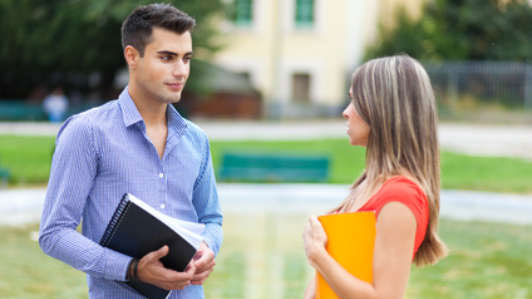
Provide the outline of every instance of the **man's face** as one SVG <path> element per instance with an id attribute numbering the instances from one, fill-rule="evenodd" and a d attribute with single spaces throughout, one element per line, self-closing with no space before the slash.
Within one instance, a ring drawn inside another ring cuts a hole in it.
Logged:
<path id="1" fill-rule="evenodd" d="M 135 79 L 137 86 L 141 88 L 144 96 L 167 103 L 174 103 L 180 100 L 182 91 L 184 87 L 190 71 L 190 62 L 192 55 L 192 41 L 190 32 L 187 31 L 182 34 L 178 34 L 161 28 L 154 27 L 152 33 L 151 42 L 145 46 L 144 56 L 139 58 L 137 64 L 135 71 Z"/>

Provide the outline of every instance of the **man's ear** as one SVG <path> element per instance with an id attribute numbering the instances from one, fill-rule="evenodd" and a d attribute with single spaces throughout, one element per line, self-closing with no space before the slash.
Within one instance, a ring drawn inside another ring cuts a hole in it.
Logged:
<path id="1" fill-rule="evenodd" d="M 140 58 L 140 54 L 137 49 L 130 45 L 129 45 L 125 47 L 124 52 L 124 56 L 129 68 L 134 70 L 136 68 L 138 61 L 141 57 Z"/>

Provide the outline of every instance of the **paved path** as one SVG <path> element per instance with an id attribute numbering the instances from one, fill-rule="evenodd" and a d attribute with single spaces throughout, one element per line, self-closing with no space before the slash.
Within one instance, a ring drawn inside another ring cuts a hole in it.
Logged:
<path id="1" fill-rule="evenodd" d="M 511 156 L 532 159 L 532 126 L 500 126 L 453 124 L 439 124 L 439 139 L 442 147 L 450 150 L 477 155 L 496 156 Z M 273 122 L 267 121 L 214 121 L 198 120 L 197 122 L 206 132 L 211 140 L 270 140 L 274 139 L 295 140 L 300 140 L 316 138 L 346 138 L 346 126 L 344 120 L 294 121 Z M 0 122 L 0 134 L 37 135 L 44 135 L 51 136 L 56 135 L 59 128 L 58 124 L 28 122 Z"/>
<path id="2" fill-rule="evenodd" d="M 219 184 L 218 188 L 222 207 L 224 213 L 265 213 L 269 212 L 282 213 L 293 213 L 316 214 L 322 213 L 338 204 L 347 194 L 349 186 L 345 185 L 305 184 Z M 446 190 L 442 192 L 441 207 L 441 217 L 452 219 L 491 221 L 521 224 L 532 224 L 532 196 L 462 191 Z M 0 225 L 18 225 L 26 223 L 34 223 L 39 221 L 46 189 L 14 189 L 12 190 L 0 190 Z"/>

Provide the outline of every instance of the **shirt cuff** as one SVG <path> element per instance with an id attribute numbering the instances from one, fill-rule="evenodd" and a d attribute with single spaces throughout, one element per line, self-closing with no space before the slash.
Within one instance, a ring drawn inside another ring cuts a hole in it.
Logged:
<path id="1" fill-rule="evenodd" d="M 202 235 L 204 241 L 214 253 L 216 257 L 218 253 L 220 248 L 219 248 L 222 241 L 223 236 L 222 232 L 221 227 L 219 224 L 213 223 L 208 223 Z"/>
<path id="2" fill-rule="evenodd" d="M 208 235 L 204 235 L 203 237 L 203 241 L 206 243 L 209 248 L 210 249 L 216 254 L 215 250 L 213 246 L 215 245 L 212 239 L 209 238 Z"/>
<path id="3" fill-rule="evenodd" d="M 104 247 L 104 259 L 105 263 L 104 274 L 104 278 L 109 280 L 122 281 L 126 281 L 126 277 L 129 264 L 133 258 L 113 250 Z"/>

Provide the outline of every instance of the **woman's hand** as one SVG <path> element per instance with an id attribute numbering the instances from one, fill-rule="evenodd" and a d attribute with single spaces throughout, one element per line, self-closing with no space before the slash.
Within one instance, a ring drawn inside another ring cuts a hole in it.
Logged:
<path id="1" fill-rule="evenodd" d="M 325 232 L 321 224 L 315 216 L 311 216 L 305 226 L 303 234 L 305 253 L 309 262 L 312 267 L 316 268 L 316 261 L 320 259 L 321 255 L 326 254 L 325 246 L 327 242 L 327 237 Z"/>

